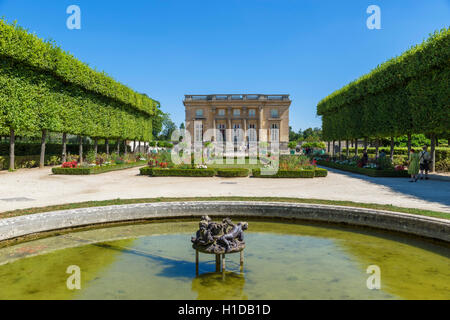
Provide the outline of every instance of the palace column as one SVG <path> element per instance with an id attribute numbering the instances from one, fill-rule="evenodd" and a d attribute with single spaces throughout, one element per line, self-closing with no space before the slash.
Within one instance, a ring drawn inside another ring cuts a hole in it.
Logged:
<path id="1" fill-rule="evenodd" d="M 212 109 L 213 125 L 213 134 L 211 138 L 211 141 L 217 141 L 216 135 L 217 131 L 216 122 L 216 109 L 214 106 Z"/>
<path id="2" fill-rule="evenodd" d="M 261 141 L 262 138 L 261 135 L 263 127 L 263 106 L 260 106 L 259 109 L 259 115 L 258 132 L 258 141 Z"/>
<path id="3" fill-rule="evenodd" d="M 227 118 L 228 122 L 228 127 L 226 132 L 227 140 L 227 141 L 232 142 L 232 123 L 231 119 L 232 115 L 232 109 L 230 106 L 228 109 L 228 114 Z"/>

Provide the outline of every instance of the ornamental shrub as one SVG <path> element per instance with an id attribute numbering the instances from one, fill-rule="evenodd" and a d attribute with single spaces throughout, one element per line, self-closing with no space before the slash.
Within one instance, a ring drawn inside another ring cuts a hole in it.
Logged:
<path id="1" fill-rule="evenodd" d="M 247 177 L 249 174 L 249 170 L 245 168 L 223 168 L 219 169 L 216 169 L 216 175 L 220 177 Z"/>

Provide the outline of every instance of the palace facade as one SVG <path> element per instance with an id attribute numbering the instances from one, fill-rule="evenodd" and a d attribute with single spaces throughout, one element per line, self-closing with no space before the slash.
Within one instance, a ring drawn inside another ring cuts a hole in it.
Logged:
<path id="1" fill-rule="evenodd" d="M 186 124 L 186 130 L 191 136 L 192 142 L 207 141 L 220 141 L 246 144 L 250 141 L 255 141 L 259 142 L 264 141 L 270 143 L 275 141 L 279 142 L 281 149 L 286 149 L 289 141 L 289 109 L 291 102 L 289 95 L 281 94 L 268 95 L 266 94 L 214 94 L 212 95 L 186 95 L 183 103 L 185 107 L 186 116 L 185 120 Z M 208 130 L 213 133 L 206 137 L 204 135 Z"/>

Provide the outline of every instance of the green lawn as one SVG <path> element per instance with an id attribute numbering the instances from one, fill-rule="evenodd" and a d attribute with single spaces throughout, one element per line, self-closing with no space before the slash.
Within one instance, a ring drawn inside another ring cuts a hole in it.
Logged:
<path id="1" fill-rule="evenodd" d="M 414 208 L 410 208 L 398 207 L 390 205 L 367 203 L 360 203 L 349 201 L 340 201 L 315 199 L 293 198 L 261 197 L 189 197 L 187 198 L 155 198 L 133 199 L 118 199 L 102 201 L 93 201 L 52 206 L 37 208 L 24 209 L 0 213 L 0 218 L 7 218 L 44 212 L 82 208 L 116 205 L 143 203 L 168 202 L 185 201 L 260 201 L 275 202 L 304 203 L 331 205 L 375 209 L 433 217 L 441 218 L 450 220 L 450 213 L 441 212 Z"/>

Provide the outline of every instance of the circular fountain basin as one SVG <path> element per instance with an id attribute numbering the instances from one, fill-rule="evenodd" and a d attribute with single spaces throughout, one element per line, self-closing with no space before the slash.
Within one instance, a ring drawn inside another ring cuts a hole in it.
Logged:
<path id="1" fill-rule="evenodd" d="M 69 233 L 22 243 L 0 249 L 0 299 L 450 299 L 450 247 L 447 243 L 401 234 L 366 228 L 302 222 L 253 221 L 249 218 L 249 228 L 245 233 L 246 246 L 244 268 L 240 268 L 239 255 L 230 254 L 227 258 L 227 269 L 225 273 L 215 272 L 214 256 L 206 255 L 200 260 L 199 275 L 196 277 L 195 254 L 190 239 L 199 225 L 197 221 L 158 221 L 150 223 L 116 226 Z M 68 278 L 73 275 L 66 272 L 70 266 L 79 266 L 81 290 L 70 290 L 67 285 Z M 371 266 L 379 266 L 381 289 L 369 289 L 367 281 L 373 275 Z"/>

